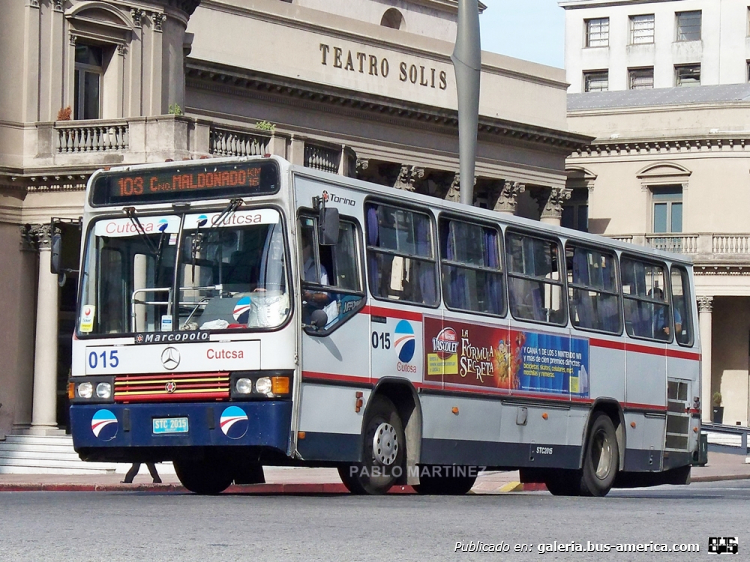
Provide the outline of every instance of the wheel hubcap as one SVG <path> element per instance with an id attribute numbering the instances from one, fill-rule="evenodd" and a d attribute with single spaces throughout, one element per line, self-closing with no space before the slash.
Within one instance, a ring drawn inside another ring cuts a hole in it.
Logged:
<path id="1" fill-rule="evenodd" d="M 390 466 L 395 462 L 398 452 L 399 447 L 396 430 L 393 426 L 387 423 L 381 423 L 377 428 L 373 437 L 373 455 L 376 461 L 386 466 Z"/>
<path id="2" fill-rule="evenodd" d="M 598 461 L 596 464 L 596 476 L 600 479 L 604 479 L 609 475 L 612 464 L 612 448 L 611 444 L 605 435 L 601 434 L 597 436 L 596 443 L 596 451 L 598 454 Z"/>

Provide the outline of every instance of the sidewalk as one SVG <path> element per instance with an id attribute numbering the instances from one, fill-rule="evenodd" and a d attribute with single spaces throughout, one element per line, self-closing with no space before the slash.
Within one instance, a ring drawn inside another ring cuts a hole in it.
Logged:
<path id="1" fill-rule="evenodd" d="M 147 468 L 144 464 L 132 484 L 121 484 L 124 475 L 120 472 L 97 475 L 30 474 L 0 474 L 0 492 L 7 491 L 124 491 L 185 492 L 173 471 L 160 471 L 163 484 L 152 484 Z M 301 494 L 348 493 L 334 468 L 293 468 L 265 467 L 266 484 L 231 486 L 226 493 L 265 494 L 296 493 Z M 709 452 L 709 463 L 704 467 L 693 467 L 691 476 L 692 482 L 706 482 L 741 479 L 750 479 L 750 463 L 745 463 L 745 456 Z M 544 490 L 543 485 L 520 485 L 518 471 L 493 471 L 480 474 L 472 492 L 478 494 L 493 494 L 522 491 Z M 414 493 L 410 486 L 397 486 L 390 493 Z"/>

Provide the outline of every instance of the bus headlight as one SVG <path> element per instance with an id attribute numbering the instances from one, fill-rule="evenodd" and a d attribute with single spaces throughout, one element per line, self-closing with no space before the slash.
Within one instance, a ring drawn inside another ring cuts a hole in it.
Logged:
<path id="1" fill-rule="evenodd" d="M 110 383 L 106 382 L 99 382 L 96 387 L 96 393 L 98 398 L 105 399 L 109 399 L 112 395 L 112 387 Z"/>
<path id="2" fill-rule="evenodd" d="M 78 385 L 77 389 L 77 393 L 79 397 L 86 399 L 90 399 L 93 395 L 93 385 L 89 382 L 85 382 Z"/>
<path id="3" fill-rule="evenodd" d="M 235 388 L 237 393 L 245 395 L 252 393 L 252 380 L 248 378 L 240 378 L 236 380 Z"/>
<path id="4" fill-rule="evenodd" d="M 272 383 L 270 377 L 259 377 L 256 382 L 256 393 L 268 395 L 272 393 Z"/>

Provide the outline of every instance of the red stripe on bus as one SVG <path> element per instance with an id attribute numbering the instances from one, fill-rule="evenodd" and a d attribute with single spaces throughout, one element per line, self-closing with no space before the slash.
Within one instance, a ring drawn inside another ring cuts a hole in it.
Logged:
<path id="1" fill-rule="evenodd" d="M 629 409 L 650 410 L 660 412 L 667 412 L 667 407 L 665 406 L 649 404 L 631 403 L 622 403 L 623 409 Z"/>
<path id="2" fill-rule="evenodd" d="M 372 316 L 381 316 L 409 320 L 417 322 L 423 322 L 423 315 L 420 313 L 401 310 L 369 306 L 365 306 L 362 310 L 363 314 L 368 314 Z"/>
<path id="3" fill-rule="evenodd" d="M 660 356 L 665 356 L 698 361 L 701 357 L 699 353 L 690 352 L 668 348 L 658 347 L 654 347 L 626 342 L 615 341 L 592 338 L 589 339 L 590 345 L 597 347 L 641 353 Z"/>
<path id="4" fill-rule="evenodd" d="M 362 377 L 347 375 L 307 371 L 303 371 L 302 376 L 303 380 L 326 380 L 342 382 L 350 382 L 366 384 L 371 384 L 370 377 Z"/>

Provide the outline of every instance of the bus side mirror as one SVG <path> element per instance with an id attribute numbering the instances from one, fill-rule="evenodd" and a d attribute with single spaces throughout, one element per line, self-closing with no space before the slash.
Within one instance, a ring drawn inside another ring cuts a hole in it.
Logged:
<path id="1" fill-rule="evenodd" d="M 328 317 L 325 311 L 321 309 L 317 309 L 312 312 L 310 319 L 310 325 L 318 329 L 323 329 L 328 322 Z"/>
<path id="2" fill-rule="evenodd" d="M 322 207 L 319 220 L 319 245 L 335 245 L 338 243 L 339 233 L 339 213 L 337 208 L 330 208 Z"/>
<path id="3" fill-rule="evenodd" d="M 52 234 L 51 243 L 51 253 L 50 270 L 52 274 L 61 275 L 77 274 L 78 272 L 81 243 L 81 225 L 80 221 L 67 221 L 53 218 L 50 226 Z"/>

